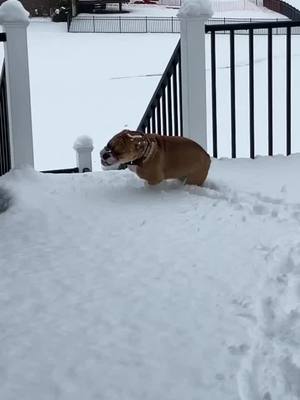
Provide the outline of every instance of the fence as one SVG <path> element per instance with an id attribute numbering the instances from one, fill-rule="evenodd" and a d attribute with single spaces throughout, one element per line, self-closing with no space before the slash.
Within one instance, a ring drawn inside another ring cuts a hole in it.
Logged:
<path id="1" fill-rule="evenodd" d="M 273 120 L 275 112 L 285 113 L 285 140 L 286 156 L 292 153 L 291 119 L 292 115 L 292 89 L 291 74 L 292 70 L 291 55 L 291 43 L 292 29 L 300 28 L 300 21 L 281 21 L 279 22 L 266 22 L 246 24 L 227 24 L 226 29 L 229 33 L 229 56 L 230 62 L 229 69 L 230 79 L 229 94 L 230 100 L 230 111 L 227 116 L 230 127 L 231 157 L 235 158 L 237 154 L 237 134 L 236 123 L 237 115 L 236 98 L 237 92 L 240 88 L 236 88 L 236 33 L 243 31 L 248 34 L 248 86 L 247 90 L 243 89 L 243 94 L 249 98 L 249 155 L 252 159 L 256 156 L 255 145 L 255 125 L 256 117 L 255 112 L 256 106 L 255 102 L 254 45 L 254 35 L 256 30 L 267 30 L 267 111 L 267 131 L 268 155 L 273 155 Z M 178 59 L 180 54 L 180 42 L 176 48 L 171 60 L 139 125 L 138 129 L 150 133 L 159 132 L 170 135 L 176 134 L 173 128 L 172 121 L 177 115 L 181 115 L 181 124 L 177 134 L 182 135 L 182 100 L 175 102 L 171 100 L 166 104 L 166 100 L 162 101 L 162 96 L 172 91 L 172 84 L 169 78 L 172 70 L 171 62 Z M 274 94 L 273 89 L 274 85 L 273 50 L 273 34 L 277 29 L 285 30 L 286 53 L 285 58 L 285 110 L 274 110 Z M 218 125 L 221 126 L 218 120 L 219 112 L 217 105 L 217 74 L 216 61 L 217 57 L 216 46 L 216 35 L 219 31 L 224 30 L 224 25 L 206 25 L 205 30 L 210 36 L 211 93 L 212 127 L 212 152 L 214 157 L 219 157 L 218 144 Z M 158 122 L 158 116 L 162 111 L 172 122 L 167 126 L 161 126 Z M 222 137 L 225 130 L 222 123 Z M 174 105 L 178 110 L 173 111 Z M 246 125 L 244 119 L 242 125 Z"/>
<path id="2" fill-rule="evenodd" d="M 251 158 L 255 157 L 255 123 L 254 85 L 254 32 L 258 29 L 267 29 L 268 33 L 267 40 L 267 99 L 268 105 L 267 109 L 268 121 L 268 155 L 273 155 L 273 119 L 274 115 L 273 104 L 274 99 L 273 92 L 273 80 L 274 76 L 273 69 L 273 29 L 285 29 L 286 37 L 286 60 L 285 64 L 286 68 L 286 136 L 286 155 L 291 154 L 291 50 L 291 31 L 293 27 L 300 27 L 300 21 L 284 21 L 286 22 L 242 24 L 237 24 L 227 25 L 227 28 L 230 33 L 230 94 L 231 108 L 230 112 L 231 128 L 231 155 L 234 159 L 237 153 L 236 136 L 236 83 L 235 46 L 235 33 L 243 30 L 248 33 L 249 63 L 249 122 L 250 144 L 249 154 Z M 211 36 L 211 64 L 212 118 L 213 152 L 214 157 L 218 157 L 218 135 L 217 122 L 218 112 L 217 108 L 216 71 L 216 42 L 215 33 L 225 28 L 221 25 L 207 25 L 206 30 Z"/>
<path id="3" fill-rule="evenodd" d="M 181 74 L 181 62 L 180 41 L 179 41 L 161 79 L 155 92 L 138 126 L 137 130 L 147 133 L 152 133 L 159 132 L 164 135 L 182 136 L 182 97 Z"/>
<path id="4" fill-rule="evenodd" d="M 176 17 L 109 17 L 87 16 L 81 16 L 73 18 L 69 14 L 67 24 L 68 32 L 75 33 L 175 33 L 180 34 L 180 20 Z M 271 20 L 244 18 L 212 18 L 206 23 L 211 24 L 223 24 L 259 21 L 262 22 Z M 256 31 L 256 34 L 267 34 L 266 30 Z M 281 34 L 281 30 L 277 30 L 275 34 Z M 294 31 L 293 34 L 300 33 L 300 29 L 298 31 Z M 221 33 L 226 33 L 226 30 L 218 32 Z M 244 30 L 239 33 L 243 34 Z M 278 21 L 278 19 L 274 20 L 272 21 Z"/>

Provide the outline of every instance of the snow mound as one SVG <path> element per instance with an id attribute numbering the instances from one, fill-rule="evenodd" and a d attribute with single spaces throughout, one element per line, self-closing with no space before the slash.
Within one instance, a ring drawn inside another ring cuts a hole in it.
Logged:
<path id="1" fill-rule="evenodd" d="M 0 24 L 7 22 L 25 22 L 29 23 L 29 12 L 25 10 L 25 9 L 19 0 L 7 0 L 1 5 L 0 10 Z"/>
<path id="2" fill-rule="evenodd" d="M 89 149 L 93 149 L 93 139 L 86 135 L 80 135 L 76 140 L 73 146 L 74 150 L 83 149 L 81 148 Z"/>
<path id="3" fill-rule="evenodd" d="M 199 17 L 204 16 L 208 18 L 212 17 L 213 13 L 212 5 L 210 1 L 211 0 L 184 0 L 182 5 L 177 15 L 177 17 L 181 18 L 188 17 Z"/>

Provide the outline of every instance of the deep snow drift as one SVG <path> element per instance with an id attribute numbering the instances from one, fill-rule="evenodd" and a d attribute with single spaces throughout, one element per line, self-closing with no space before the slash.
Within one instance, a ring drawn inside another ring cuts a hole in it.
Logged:
<path id="1" fill-rule="evenodd" d="M 13 171 L 0 179 L 1 195 L 12 200 L 8 210 L 0 214 L 0 305 L 1 346 L 0 351 L 0 398 L 7 400 L 89 400 L 93 399 L 114 400 L 194 400 L 202 399 L 225 400 L 294 400 L 300 397 L 300 364 L 299 336 L 300 322 L 300 193 L 298 183 L 300 159 L 300 155 L 288 157 L 262 158 L 255 160 L 213 160 L 208 182 L 204 188 L 185 187 L 174 181 L 150 189 L 130 171 L 114 171 L 68 176 L 43 175 L 29 170 Z"/>

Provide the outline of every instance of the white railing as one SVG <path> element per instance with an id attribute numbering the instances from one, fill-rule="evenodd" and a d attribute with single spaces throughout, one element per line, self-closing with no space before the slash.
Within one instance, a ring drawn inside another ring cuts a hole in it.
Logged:
<path id="1" fill-rule="evenodd" d="M 176 33 L 180 33 L 180 20 L 176 17 L 112 17 L 90 16 L 79 16 L 72 19 L 68 28 L 70 33 Z M 207 24 L 217 24 L 240 23 L 270 21 L 270 19 L 265 20 L 261 19 L 245 18 L 228 18 L 212 18 L 207 21 Z M 274 20 L 272 21 L 278 21 L 278 19 Z"/>
<path id="2" fill-rule="evenodd" d="M 8 108 L 9 130 L 11 164 L 12 168 L 19 168 L 25 165 L 34 166 L 32 127 L 30 92 L 28 58 L 27 35 L 27 28 L 29 24 L 29 14 L 24 8 L 20 2 L 15 0 L 8 0 L 0 6 L 0 23 L 8 39 L 4 43 L 5 64 Z"/>

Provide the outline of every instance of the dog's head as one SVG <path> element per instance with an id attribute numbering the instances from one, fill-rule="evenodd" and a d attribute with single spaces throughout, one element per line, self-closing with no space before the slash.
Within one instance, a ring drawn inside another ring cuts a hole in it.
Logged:
<path id="1" fill-rule="evenodd" d="M 141 132 L 126 130 L 124 130 L 119 133 L 115 135 L 101 151 L 100 154 L 101 159 L 101 163 L 104 168 L 110 168 L 117 169 L 121 164 L 125 164 L 136 160 L 142 158 L 146 150 L 148 145 L 147 140 L 145 140 L 145 134 Z"/>

